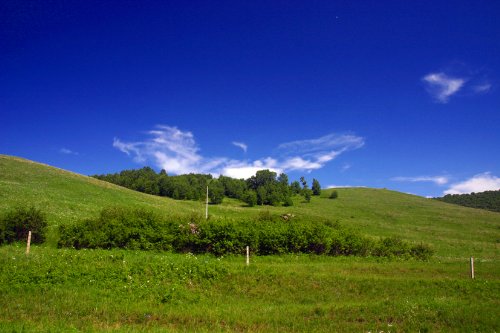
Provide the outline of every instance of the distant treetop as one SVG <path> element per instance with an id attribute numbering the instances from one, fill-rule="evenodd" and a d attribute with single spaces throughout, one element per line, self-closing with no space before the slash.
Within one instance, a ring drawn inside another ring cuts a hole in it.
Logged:
<path id="1" fill-rule="evenodd" d="M 488 191 L 476 193 L 473 192 L 469 194 L 449 194 L 442 197 L 434 198 L 434 199 L 449 203 L 455 204 L 468 207 L 490 210 L 491 211 L 500 212 L 500 189 L 495 191 Z"/>

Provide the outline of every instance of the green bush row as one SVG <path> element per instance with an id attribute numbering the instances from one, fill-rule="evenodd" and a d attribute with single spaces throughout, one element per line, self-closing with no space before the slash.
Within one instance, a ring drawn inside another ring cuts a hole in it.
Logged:
<path id="1" fill-rule="evenodd" d="M 198 216 L 171 218 L 162 218 L 150 211 L 114 207 L 104 209 L 98 218 L 85 220 L 73 225 L 64 225 L 60 227 L 59 247 L 90 248 L 117 248 L 202 253 L 211 253 L 219 255 L 244 253 L 246 245 L 250 247 L 253 253 L 263 255 L 294 253 L 308 253 L 332 255 L 387 256 L 414 257 L 420 259 L 427 259 L 432 255 L 432 251 L 426 244 L 414 245 L 396 238 L 389 238 L 374 240 L 363 236 L 351 230 L 340 227 L 338 223 L 306 223 L 293 220 L 286 221 L 280 218 L 262 218 L 246 221 L 222 220 L 213 220 L 205 221 Z"/>
<path id="2" fill-rule="evenodd" d="M 31 241 L 32 244 L 41 243 L 45 240 L 45 234 L 47 223 L 45 214 L 40 210 L 32 206 L 28 207 L 18 207 L 7 212 L 2 216 L 0 216 L 0 244 L 7 243 L 11 243 L 17 241 L 26 241 L 30 230 L 32 232 Z"/>

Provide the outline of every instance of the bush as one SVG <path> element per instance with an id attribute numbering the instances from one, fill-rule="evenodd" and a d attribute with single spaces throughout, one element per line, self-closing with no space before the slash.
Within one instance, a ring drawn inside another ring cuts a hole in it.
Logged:
<path id="1" fill-rule="evenodd" d="M 256 192 L 252 190 L 247 190 L 243 195 L 243 201 L 250 207 L 252 207 L 256 205 L 257 203 L 257 194 Z"/>
<path id="2" fill-rule="evenodd" d="M 337 222 L 303 222 L 296 220 L 285 220 L 278 215 L 274 215 L 267 211 L 261 211 L 254 220 L 238 221 L 227 219 L 214 219 L 207 221 L 194 214 L 183 217 L 162 218 L 151 212 L 141 210 L 115 207 L 103 210 L 98 218 L 84 220 L 74 225 L 60 227 L 59 247 L 92 248 L 119 248 L 149 250 L 172 250 L 177 252 L 210 253 L 217 255 L 242 254 L 246 246 L 250 247 L 254 253 L 264 255 L 294 253 L 307 253 L 333 255 L 382 256 L 400 256 L 406 258 L 413 257 L 426 260 L 432 254 L 430 248 L 422 244 L 414 246 L 397 238 L 386 238 L 376 242 L 349 229 L 344 228 Z"/>
<path id="3" fill-rule="evenodd" d="M 338 196 L 338 192 L 335 190 L 333 190 L 330 195 L 329 198 L 332 199 L 336 199 Z"/>
<path id="4" fill-rule="evenodd" d="M 293 201 L 291 197 L 286 197 L 284 200 L 283 206 L 288 207 L 293 206 Z"/>
<path id="5" fill-rule="evenodd" d="M 167 250 L 171 249 L 173 240 L 175 234 L 173 230 L 178 229 L 172 225 L 161 220 L 159 216 L 149 211 L 138 209 L 132 209 L 118 207 L 104 208 L 97 219 L 86 219 L 74 225 L 60 226 L 60 239 L 58 243 L 58 247 L 73 247 L 78 249 L 85 248 L 103 248 L 107 249 L 116 248 L 138 249 L 145 250 L 155 249 L 162 250 Z"/>
<path id="6" fill-rule="evenodd" d="M 30 230 L 32 234 L 31 239 L 32 244 L 42 243 L 45 239 L 45 234 L 47 223 L 45 214 L 40 210 L 32 206 L 29 207 L 18 207 L 6 213 L 0 220 L 0 244 L 4 243 L 11 243 L 17 241 L 27 241 L 28 233 Z"/>

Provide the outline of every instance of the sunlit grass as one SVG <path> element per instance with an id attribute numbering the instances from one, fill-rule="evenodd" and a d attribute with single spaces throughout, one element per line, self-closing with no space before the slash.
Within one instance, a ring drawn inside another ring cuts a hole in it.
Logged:
<path id="1" fill-rule="evenodd" d="M 282 332 L 305 331 L 378 331 L 492 331 L 498 328 L 497 310 L 500 302 L 496 296 L 500 293 L 499 265 L 490 261 L 477 261 L 477 279 L 471 280 L 468 275 L 467 261 L 442 263 L 436 260 L 430 262 L 382 260 L 376 258 L 334 257 L 307 255 L 296 255 L 261 257 L 252 258 L 250 267 L 246 266 L 242 257 L 215 258 L 210 256 L 113 250 L 60 250 L 35 246 L 31 255 L 26 258 L 21 245 L 0 247 L 0 331 L 23 326 L 30 331 L 67 331 L 72 329 L 82 331 L 118 330 L 129 331 L 155 330 L 194 331 L 278 331 Z"/>
<path id="2" fill-rule="evenodd" d="M 105 207 L 116 205 L 147 208 L 164 215 L 204 214 L 204 202 L 179 201 L 142 194 L 93 179 L 25 160 L 0 155 L 0 214 L 18 205 L 33 204 L 47 213 L 50 228 L 48 245 L 34 246 L 27 258 L 23 243 L 0 247 L 0 332 L 141 332 L 214 332 L 223 331 L 256 332 L 442 332 L 450 331 L 475 332 L 499 332 L 500 267 L 499 263 L 500 214 L 457 206 L 419 197 L 381 189 L 337 189 L 340 197 L 330 200 L 328 190 L 307 204 L 297 196 L 292 207 L 248 207 L 236 200 L 226 199 L 222 205 L 208 207 L 211 216 L 250 220 L 264 210 L 276 215 L 292 212 L 299 220 L 317 223 L 328 220 L 353 228 L 370 237 L 398 236 L 409 241 L 431 244 L 437 253 L 429 262 L 371 258 L 298 255 L 252 257 L 250 267 L 245 266 L 243 257 L 233 256 L 222 258 L 158 252 L 56 249 L 57 226 L 96 216 Z M 469 256 L 476 256 L 476 280 L 469 279 Z"/>

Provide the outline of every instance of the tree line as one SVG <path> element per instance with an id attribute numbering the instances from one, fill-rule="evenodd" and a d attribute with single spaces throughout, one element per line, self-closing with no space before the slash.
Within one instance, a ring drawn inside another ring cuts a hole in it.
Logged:
<path id="1" fill-rule="evenodd" d="M 469 194 L 448 194 L 442 197 L 434 198 L 436 199 L 445 202 L 464 206 L 469 207 L 489 210 L 491 211 L 500 212 L 500 189 L 495 191 L 488 191 L 476 193 L 473 192 Z"/>
<path id="2" fill-rule="evenodd" d="M 225 197 L 241 200 L 251 206 L 259 205 L 286 206 L 293 205 L 292 196 L 301 194 L 308 203 L 313 195 L 319 196 L 321 192 L 321 185 L 317 179 L 313 179 L 311 189 L 304 177 L 290 183 L 288 176 L 284 173 L 279 174 L 269 170 L 258 170 L 254 176 L 247 179 L 237 179 L 221 175 L 217 179 L 209 174 L 189 174 L 169 176 L 164 169 L 157 173 L 150 166 L 135 170 L 126 170 L 113 174 L 93 175 L 92 177 L 144 193 L 172 198 L 180 200 L 200 200 L 205 198 L 207 185 L 209 189 L 209 196 L 211 204 L 220 204 Z"/>

